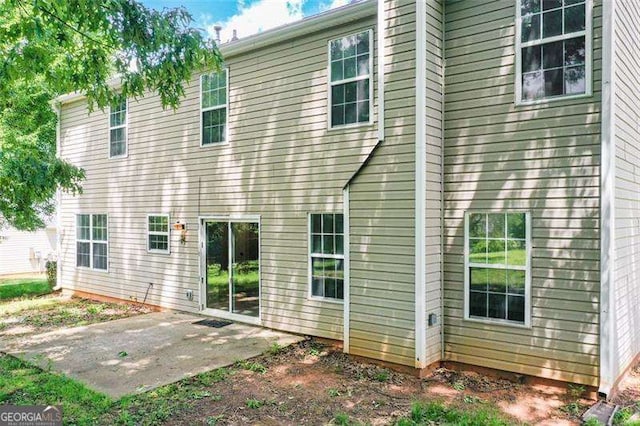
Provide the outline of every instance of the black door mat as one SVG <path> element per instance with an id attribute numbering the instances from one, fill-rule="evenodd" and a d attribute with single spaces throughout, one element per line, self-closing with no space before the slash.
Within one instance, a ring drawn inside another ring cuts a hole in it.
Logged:
<path id="1" fill-rule="evenodd" d="M 204 319 L 206 320 L 201 320 L 193 323 L 193 324 L 198 325 L 202 325 L 210 327 L 219 328 L 225 327 L 226 326 L 232 324 L 232 322 L 228 321 L 218 320 L 208 319 Z"/>

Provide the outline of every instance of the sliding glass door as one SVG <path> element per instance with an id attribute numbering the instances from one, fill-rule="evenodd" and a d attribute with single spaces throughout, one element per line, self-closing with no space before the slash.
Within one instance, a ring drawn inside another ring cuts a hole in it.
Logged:
<path id="1" fill-rule="evenodd" d="M 203 222 L 204 230 L 205 302 L 206 308 L 252 317 L 259 317 L 260 274 L 259 243 L 259 223 L 250 221 L 230 221 L 206 220 Z"/>

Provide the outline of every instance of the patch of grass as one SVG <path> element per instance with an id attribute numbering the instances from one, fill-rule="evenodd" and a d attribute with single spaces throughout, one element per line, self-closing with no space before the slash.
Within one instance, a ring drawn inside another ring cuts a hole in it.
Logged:
<path id="1" fill-rule="evenodd" d="M 20 314 L 20 324 L 38 329 L 53 327 L 72 327 L 117 319 L 126 317 L 145 312 L 137 307 L 125 304 L 109 303 L 99 303 L 84 299 L 76 298 L 67 299 L 67 298 L 54 297 L 50 298 L 15 300 L 0 304 L 0 318 Z"/>
<path id="2" fill-rule="evenodd" d="M 97 424 L 150 425 L 166 422 L 174 415 L 188 409 L 197 401 L 208 398 L 214 401 L 221 399 L 220 395 L 213 395 L 207 385 L 221 381 L 230 373 L 225 369 L 215 370 L 143 393 L 125 396 L 118 401 L 113 401 L 107 396 L 89 389 L 82 384 L 63 375 L 42 370 L 24 361 L 8 356 L 0 356 L 0 404 L 32 405 L 62 405 L 65 424 L 92 425 Z M 208 417 L 207 423 L 211 419 L 221 420 L 221 416 Z"/>
<path id="3" fill-rule="evenodd" d="M 379 382 L 386 382 L 389 380 L 390 376 L 390 375 L 389 371 L 385 370 L 383 370 L 378 372 L 377 372 L 374 377 L 375 380 Z"/>
<path id="4" fill-rule="evenodd" d="M 583 423 L 583 426 L 605 426 L 599 420 L 594 417 L 591 417 Z"/>
<path id="5" fill-rule="evenodd" d="M 32 278 L 28 279 L 22 279 L 0 280 L 0 300 L 6 300 L 19 298 L 29 296 L 37 296 L 51 293 L 52 290 L 46 279 L 37 279 Z"/>
<path id="6" fill-rule="evenodd" d="M 567 414 L 571 415 L 572 416 L 579 416 L 586 407 L 581 403 L 578 401 L 572 401 L 560 407 L 559 409 Z"/>
<path id="7" fill-rule="evenodd" d="M 470 408 L 463 410 L 452 408 L 448 408 L 443 404 L 435 402 L 421 403 L 417 402 L 412 405 L 410 416 L 399 419 L 396 426 L 405 426 L 440 424 L 464 426 L 473 426 L 477 425 L 490 426 L 508 426 L 512 424 L 501 416 L 498 410 L 490 406 L 474 409 Z"/>
<path id="8" fill-rule="evenodd" d="M 577 399 L 581 398 L 584 393 L 586 389 L 584 385 L 569 384 L 568 386 L 567 393 L 569 397 L 573 399 Z"/>
<path id="9" fill-rule="evenodd" d="M 636 405 L 636 409 L 635 411 L 633 407 L 625 407 L 618 410 L 615 415 L 613 419 L 613 424 L 617 426 L 640 426 L 640 420 L 630 420 L 636 411 L 638 409 L 640 408 L 640 401 Z"/>
<path id="10" fill-rule="evenodd" d="M 351 421 L 351 420 L 348 414 L 344 413 L 337 413 L 334 418 L 333 420 L 333 424 L 341 426 L 347 426 L 355 424 Z"/>
<path id="11" fill-rule="evenodd" d="M 257 409 L 263 406 L 264 405 L 264 401 L 259 400 L 255 399 L 247 399 L 246 402 L 246 406 L 251 409 Z"/>
<path id="12" fill-rule="evenodd" d="M 471 404 L 482 403 L 483 401 L 480 397 L 472 395 L 465 395 L 463 399 L 464 402 L 468 404 Z"/>
<path id="13" fill-rule="evenodd" d="M 208 426 L 215 426 L 218 422 L 224 418 L 224 416 L 222 413 L 221 415 L 213 416 L 208 416 L 205 420 L 205 424 Z"/>
<path id="14" fill-rule="evenodd" d="M 464 391 L 466 387 L 463 381 L 459 380 L 452 384 L 453 389 L 459 391 Z"/>
<path id="15" fill-rule="evenodd" d="M 266 373 L 267 369 L 267 367 L 257 362 L 250 361 L 244 360 L 242 360 L 235 363 L 236 367 L 246 370 L 262 374 Z"/>
<path id="16" fill-rule="evenodd" d="M 203 386 L 208 387 L 212 386 L 213 384 L 221 382 L 227 379 L 227 377 L 232 373 L 226 368 L 223 367 L 212 371 L 206 372 L 194 377 L 193 380 Z"/>
<path id="17" fill-rule="evenodd" d="M 337 397 L 341 395 L 341 394 L 337 389 L 331 388 L 329 389 L 328 390 L 328 395 L 331 397 Z"/>
<path id="18" fill-rule="evenodd" d="M 58 298 L 37 298 L 35 299 L 29 299 L 15 300 L 8 302 L 0 303 L 0 317 L 16 314 L 28 310 L 42 310 L 50 308 L 62 302 Z"/>
<path id="19" fill-rule="evenodd" d="M 585 391 L 585 386 L 579 385 L 569 384 L 567 390 L 566 394 L 570 401 L 562 406 L 561 405 L 560 410 L 572 416 L 578 417 L 586 408 L 586 404 L 585 406 L 580 400 Z"/>
<path id="20" fill-rule="evenodd" d="M 273 356 L 277 355 L 281 353 L 285 350 L 285 346 L 280 345 L 278 342 L 273 342 L 269 348 L 267 349 L 267 353 Z"/>
<path id="21" fill-rule="evenodd" d="M 86 309 L 87 313 L 93 315 L 97 315 L 103 312 L 106 307 L 104 304 L 95 304 L 93 305 L 88 305 Z"/>
<path id="22" fill-rule="evenodd" d="M 0 356 L 0 404 L 31 405 L 62 405 L 65 424 L 94 424 L 113 406 L 113 401 L 107 396 L 91 390 L 80 383 L 63 375 L 43 371 L 21 360 L 8 356 Z"/>

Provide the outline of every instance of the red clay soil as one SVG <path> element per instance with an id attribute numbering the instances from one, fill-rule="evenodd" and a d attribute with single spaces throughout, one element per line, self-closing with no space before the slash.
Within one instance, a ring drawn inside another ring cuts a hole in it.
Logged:
<path id="1" fill-rule="evenodd" d="M 521 385 L 502 379 L 491 378 L 472 372 L 459 372 L 443 369 L 436 370 L 431 376 L 422 379 L 357 360 L 309 339 L 276 355 L 266 355 L 250 360 L 266 367 L 266 372 L 262 373 L 236 368 L 231 369 L 231 374 L 226 380 L 212 385 L 209 390 L 212 396 L 198 401 L 188 412 L 172 417 L 169 423 L 178 425 L 211 424 L 310 425 L 335 423 L 335 416 L 343 412 L 355 423 L 377 425 L 394 424 L 398 419 L 409 415 L 412 403 L 416 401 L 438 401 L 461 408 L 484 407 L 492 405 L 498 407 L 513 424 L 565 425 L 579 425 L 578 415 L 586 408 L 588 401 L 578 400 L 576 395 L 555 387 Z"/>
<path id="2" fill-rule="evenodd" d="M 613 402 L 617 404 L 622 408 L 628 407 L 636 411 L 640 411 L 640 363 L 633 368 L 629 372 L 619 385 L 619 390 L 616 396 L 614 397 Z"/>

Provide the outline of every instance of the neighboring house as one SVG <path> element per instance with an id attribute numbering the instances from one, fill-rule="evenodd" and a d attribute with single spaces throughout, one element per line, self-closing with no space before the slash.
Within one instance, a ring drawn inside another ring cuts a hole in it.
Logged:
<path id="1" fill-rule="evenodd" d="M 51 260 L 56 258 L 56 244 L 57 238 L 55 225 L 49 223 L 45 228 L 32 232 L 20 231 L 7 225 L 0 227 L 0 276 L 7 275 L 27 273 L 41 273 L 45 271 L 45 265 L 47 260 Z"/>
<path id="2" fill-rule="evenodd" d="M 345 352 L 422 369 L 445 360 L 597 387 L 606 396 L 640 352 L 640 135 L 639 123 L 640 11 L 635 1 L 533 0 L 493 1 L 387 0 L 360 2 L 222 46 L 227 65 L 220 74 L 202 74 L 189 83 L 183 103 L 176 111 L 162 109 L 157 95 L 118 101 L 109 111 L 88 113 L 86 102 L 79 93 L 60 97 L 60 156 L 87 170 L 83 195 L 61 198 L 61 262 L 58 282 L 72 290 L 129 300 L 146 298 L 150 304 L 343 341 Z"/>

